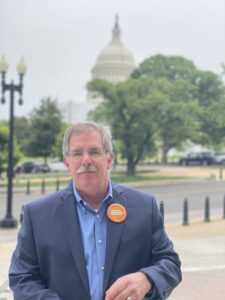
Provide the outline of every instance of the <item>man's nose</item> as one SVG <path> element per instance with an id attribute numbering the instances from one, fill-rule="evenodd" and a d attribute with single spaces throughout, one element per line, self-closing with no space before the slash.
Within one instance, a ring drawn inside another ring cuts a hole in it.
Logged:
<path id="1" fill-rule="evenodd" d="M 82 164 L 85 166 L 87 166 L 91 164 L 91 161 L 88 151 L 84 151 L 83 156 Z"/>

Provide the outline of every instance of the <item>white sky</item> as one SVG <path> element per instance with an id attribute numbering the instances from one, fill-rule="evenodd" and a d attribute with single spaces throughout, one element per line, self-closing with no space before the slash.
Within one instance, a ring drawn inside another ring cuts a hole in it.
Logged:
<path id="1" fill-rule="evenodd" d="M 0 54 L 4 54 L 10 64 L 10 68 L 7 74 L 7 81 L 13 79 L 17 83 L 16 65 L 23 54 L 28 65 L 28 71 L 24 79 L 24 106 L 19 106 L 16 101 L 15 110 L 15 115 L 24 115 L 30 112 L 33 108 L 38 106 L 41 98 L 48 96 L 58 98 L 60 104 L 69 100 L 80 101 L 86 101 L 85 84 L 90 78 L 90 70 L 94 66 L 98 54 L 109 42 L 111 38 L 111 31 L 114 24 L 115 15 L 119 14 L 119 21 L 122 32 L 122 40 L 127 48 L 133 53 L 137 66 L 144 58 L 160 53 L 167 55 L 180 55 L 192 60 L 201 69 L 221 73 L 221 62 L 225 63 L 225 0 L 219 0 L 71 0 L 0 0 Z M 8 118 L 9 104 L 9 94 L 5 105 L 0 104 L 0 120 Z"/>

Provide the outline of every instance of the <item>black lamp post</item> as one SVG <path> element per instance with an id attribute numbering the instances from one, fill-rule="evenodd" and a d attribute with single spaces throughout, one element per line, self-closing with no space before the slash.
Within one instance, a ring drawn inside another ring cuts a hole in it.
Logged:
<path id="1" fill-rule="evenodd" d="M 7 201 L 6 216 L 0 222 L 0 227 L 5 228 L 13 228 L 17 226 L 17 220 L 12 216 L 12 212 L 13 180 L 13 147 L 14 125 L 14 92 L 18 92 L 20 97 L 19 98 L 19 104 L 22 105 L 22 97 L 23 81 L 23 77 L 27 69 L 27 66 L 22 58 L 17 66 L 17 70 L 19 75 L 19 84 L 14 84 L 13 80 L 9 84 L 5 82 L 5 76 L 8 68 L 8 64 L 4 57 L 0 60 L 0 70 L 2 77 L 2 96 L 1 101 L 4 105 L 5 101 L 4 93 L 9 90 L 10 94 L 10 108 L 9 131 L 9 138 L 8 161 L 8 169 L 7 176 L 8 180 Z"/>

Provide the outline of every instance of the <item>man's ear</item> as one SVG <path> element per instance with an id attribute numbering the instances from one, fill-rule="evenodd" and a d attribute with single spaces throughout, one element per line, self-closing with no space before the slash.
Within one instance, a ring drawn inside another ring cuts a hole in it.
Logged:
<path id="1" fill-rule="evenodd" d="M 112 153 L 108 153 L 108 164 L 107 169 L 110 169 L 111 168 L 114 157 L 114 154 Z"/>
<path id="2" fill-rule="evenodd" d="M 65 165 L 68 170 L 69 170 L 69 162 L 67 158 L 65 157 L 63 160 Z"/>

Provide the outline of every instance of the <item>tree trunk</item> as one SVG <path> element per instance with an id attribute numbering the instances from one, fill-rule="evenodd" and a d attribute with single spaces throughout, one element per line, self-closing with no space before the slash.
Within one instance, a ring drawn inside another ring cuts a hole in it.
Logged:
<path id="1" fill-rule="evenodd" d="M 128 160 L 127 165 L 127 169 L 126 174 L 129 176 L 133 176 L 135 175 L 135 171 L 136 165 L 132 160 Z"/>
<path id="2" fill-rule="evenodd" d="M 167 148 L 166 150 L 163 146 L 162 153 L 162 162 L 163 164 L 167 164 L 167 157 L 168 159 L 167 155 L 168 153 Z"/>

